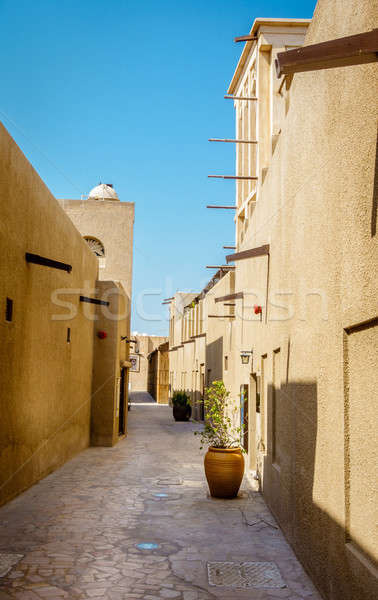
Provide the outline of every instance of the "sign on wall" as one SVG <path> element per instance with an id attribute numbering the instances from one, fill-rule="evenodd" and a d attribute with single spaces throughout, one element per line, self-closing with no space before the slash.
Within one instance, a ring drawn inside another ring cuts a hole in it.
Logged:
<path id="1" fill-rule="evenodd" d="M 130 372 L 139 372 L 140 370 L 140 356 L 135 354 L 129 356 L 129 359 L 131 363 Z"/>

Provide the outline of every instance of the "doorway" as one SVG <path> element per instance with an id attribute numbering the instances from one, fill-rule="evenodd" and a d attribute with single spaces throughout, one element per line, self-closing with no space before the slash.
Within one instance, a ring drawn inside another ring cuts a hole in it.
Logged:
<path id="1" fill-rule="evenodd" d="M 205 385 L 205 381 L 204 364 L 200 364 L 200 401 L 199 420 L 204 421 L 204 403 Z"/>
<path id="2" fill-rule="evenodd" d="M 240 387 L 240 417 L 241 437 L 241 441 L 243 448 L 247 453 L 249 449 L 249 434 L 248 411 L 248 384 L 242 384 Z"/>
<path id="3" fill-rule="evenodd" d="M 126 374 L 126 369 L 124 366 L 121 370 L 120 384 L 119 393 L 119 436 L 124 435 L 126 431 L 125 416 L 126 412 L 125 407 L 125 396 Z"/>

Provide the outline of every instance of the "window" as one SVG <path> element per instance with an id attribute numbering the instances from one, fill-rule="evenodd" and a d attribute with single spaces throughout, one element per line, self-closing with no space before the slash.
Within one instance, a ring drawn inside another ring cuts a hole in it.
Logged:
<path id="1" fill-rule="evenodd" d="M 225 356 L 224 359 L 224 370 L 227 371 L 228 369 L 228 356 Z"/>
<path id="2" fill-rule="evenodd" d="M 105 255 L 105 250 L 103 244 L 97 239 L 93 237 L 86 236 L 84 238 L 92 251 L 96 256 L 100 257 L 104 257 Z"/>

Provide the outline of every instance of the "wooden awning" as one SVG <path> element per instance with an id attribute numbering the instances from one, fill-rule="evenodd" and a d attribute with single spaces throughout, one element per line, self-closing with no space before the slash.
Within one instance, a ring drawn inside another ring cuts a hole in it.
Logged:
<path id="1" fill-rule="evenodd" d="M 347 66 L 369 63 L 377 61 L 378 45 L 378 28 L 371 31 L 302 47 L 279 53 L 275 61 L 277 76 L 286 75 L 301 72 Z"/>
<path id="2" fill-rule="evenodd" d="M 266 244 L 259 247 L 254 248 L 250 249 L 226 256 L 227 263 L 240 260 L 261 256 L 265 255 L 269 255 L 270 244 Z"/>

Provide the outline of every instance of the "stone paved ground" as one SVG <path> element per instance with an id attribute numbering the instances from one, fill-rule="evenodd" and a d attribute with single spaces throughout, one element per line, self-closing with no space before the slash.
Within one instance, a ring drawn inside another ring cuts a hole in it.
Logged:
<path id="1" fill-rule="evenodd" d="M 0 553 L 24 555 L 0 581 L 0 600 L 11 599 L 29 600 L 56 599 L 160 600 L 165 599 L 191 600 L 234 599 L 277 600 L 281 598 L 293 600 L 319 600 L 317 594 L 279 530 L 261 521 L 251 527 L 246 525 L 242 511 L 250 524 L 262 518 L 269 523 L 275 523 L 258 493 L 252 491 L 247 482 L 243 482 L 241 497 L 234 500 L 215 500 L 208 496 L 198 442 L 192 433 L 198 426 L 193 423 L 174 423 L 169 406 L 133 406 L 129 414 L 129 436 L 113 448 L 89 448 L 57 471 L 0 509 Z M 275 561 L 288 587 L 281 589 L 252 589 L 246 590 L 209 586 L 207 579 L 207 561 Z M 136 543 L 153 542 L 160 546 L 155 550 L 137 550 Z M 166 498 L 154 496 L 159 493 L 168 494 Z"/>

